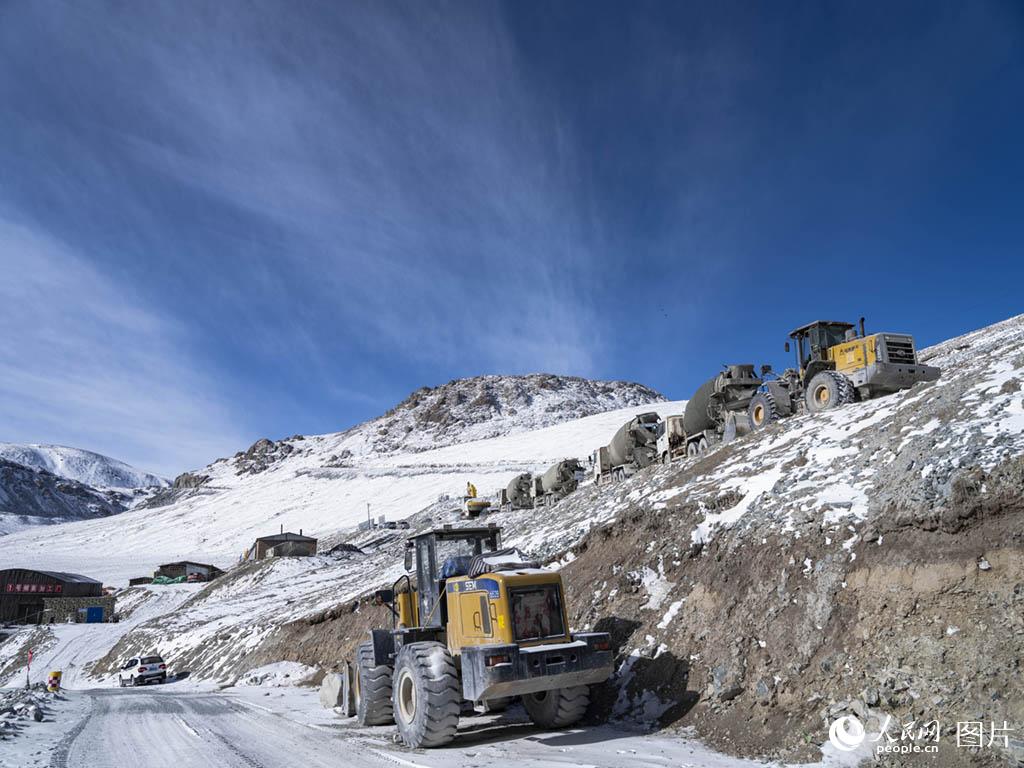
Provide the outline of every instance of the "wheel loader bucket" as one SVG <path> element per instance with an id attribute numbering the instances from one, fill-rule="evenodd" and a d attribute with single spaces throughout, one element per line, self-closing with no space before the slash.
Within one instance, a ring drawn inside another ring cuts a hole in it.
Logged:
<path id="1" fill-rule="evenodd" d="M 722 441 L 726 443 L 743 436 L 751 432 L 753 428 L 748 415 L 746 412 L 728 412 L 726 416 Z"/>

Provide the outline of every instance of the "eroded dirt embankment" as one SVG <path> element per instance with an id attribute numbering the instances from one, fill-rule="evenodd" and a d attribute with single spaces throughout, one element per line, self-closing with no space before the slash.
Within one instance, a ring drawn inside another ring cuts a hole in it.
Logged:
<path id="1" fill-rule="evenodd" d="M 810 520 L 791 529 L 760 536 L 755 527 L 724 532 L 702 546 L 692 544 L 690 533 L 699 513 L 690 508 L 637 511 L 586 537 L 564 573 L 574 590 L 575 624 L 611 630 L 624 656 L 617 686 L 607 686 L 593 714 L 657 719 L 661 725 L 692 725 L 713 744 L 730 752 L 796 759 L 815 755 L 801 744 L 823 742 L 828 721 L 847 711 L 865 717 L 874 709 L 904 719 L 935 720 L 952 733 L 958 720 L 1024 724 L 1024 509 L 1024 460 L 1017 458 L 989 473 L 969 472 L 940 512 L 888 510 L 854 538 L 844 524 Z M 943 757 L 954 762 L 971 758 L 962 751 Z"/>

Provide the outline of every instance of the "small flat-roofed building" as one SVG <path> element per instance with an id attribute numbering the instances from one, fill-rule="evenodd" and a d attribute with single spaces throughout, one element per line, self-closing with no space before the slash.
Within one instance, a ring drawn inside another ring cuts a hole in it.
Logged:
<path id="1" fill-rule="evenodd" d="M 194 580 L 207 581 L 217 578 L 224 574 L 223 570 L 213 565 L 187 561 L 181 561 L 160 565 L 154 574 L 154 578 L 163 577 L 172 579 L 193 576 Z"/>
<path id="2" fill-rule="evenodd" d="M 300 533 L 286 532 L 258 538 L 246 554 L 246 560 L 262 560 L 268 557 L 275 557 L 288 556 L 292 557 L 315 556 L 317 549 L 317 539 L 303 535 L 300 528 Z"/>

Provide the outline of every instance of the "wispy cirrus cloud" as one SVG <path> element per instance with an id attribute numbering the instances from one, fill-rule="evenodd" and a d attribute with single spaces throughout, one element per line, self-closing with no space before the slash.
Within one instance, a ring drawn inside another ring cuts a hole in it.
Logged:
<path id="1" fill-rule="evenodd" d="M 55 443 L 86 447 L 170 476 L 198 462 L 237 449 L 244 433 L 224 402 L 217 401 L 216 388 L 190 359 L 186 332 L 175 322 L 155 312 L 98 271 L 66 244 L 0 214 L 0 326 L 3 330 L 0 345 L 0 436 L 6 441 Z"/>
<path id="2" fill-rule="evenodd" d="M 284 6 L 264 6 L 258 18 L 211 5 L 193 15 L 170 13 L 158 22 L 167 35 L 154 42 L 137 27 L 125 33 L 126 47 L 158 84 L 141 103 L 172 125 L 158 142 L 141 135 L 129 139 L 130 152 L 161 174 L 272 226 L 281 240 L 275 262 L 258 266 L 273 295 L 290 300 L 287 311 L 255 318 L 266 345 L 284 337 L 288 351 L 315 359 L 333 348 L 318 337 L 310 344 L 291 344 L 299 329 L 330 322 L 356 346 L 367 345 L 409 358 L 447 366 L 470 355 L 483 369 L 591 372 L 600 348 L 600 324 L 592 292 L 594 280 L 582 206 L 586 198 L 570 143 L 559 132 L 558 112 L 537 98 L 524 78 L 497 8 L 486 4 L 356 4 L 343 13 L 307 18 Z"/>

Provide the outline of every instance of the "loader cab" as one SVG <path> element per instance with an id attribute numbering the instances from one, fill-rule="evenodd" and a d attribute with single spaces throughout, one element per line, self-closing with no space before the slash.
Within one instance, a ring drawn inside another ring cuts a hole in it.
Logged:
<path id="1" fill-rule="evenodd" d="M 829 349 L 848 340 L 851 332 L 855 332 L 855 326 L 851 323 L 836 321 L 816 321 L 792 331 L 788 336 L 794 341 L 797 368 L 803 377 L 813 362 L 829 362 Z M 817 370 L 821 369 L 817 366 L 813 366 Z"/>
<path id="2" fill-rule="evenodd" d="M 447 620 L 445 607 L 439 599 L 446 579 L 466 574 L 473 557 L 484 553 L 497 551 L 500 545 L 500 529 L 496 526 L 473 528 L 457 528 L 447 526 L 410 538 L 406 544 L 406 571 L 415 571 L 417 611 L 411 623 L 423 627 L 443 627 Z"/>

